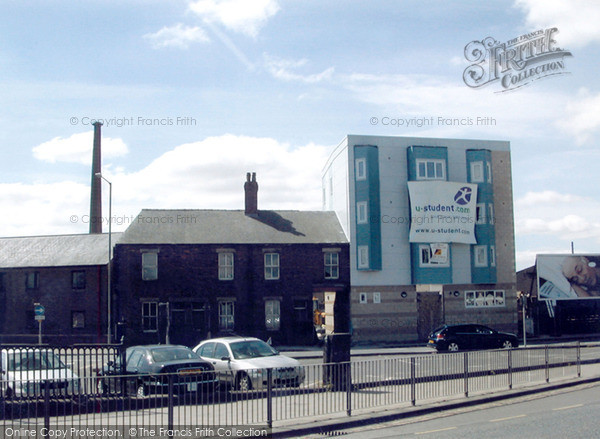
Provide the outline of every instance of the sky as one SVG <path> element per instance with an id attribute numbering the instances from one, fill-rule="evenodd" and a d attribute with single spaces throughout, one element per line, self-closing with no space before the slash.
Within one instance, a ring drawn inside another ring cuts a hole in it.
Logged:
<path id="1" fill-rule="evenodd" d="M 517 270 L 534 264 L 536 253 L 558 253 L 600 253 L 600 77 L 597 72 L 600 52 L 600 2 L 589 0 L 440 1 L 276 0 L 97 0 L 93 1 L 27 0 L 4 2 L 0 22 L 0 166 L 0 237 L 82 233 L 88 232 L 93 122 L 102 121 L 102 174 L 112 185 L 113 231 L 123 231 L 142 208 L 243 209 L 243 185 L 247 172 L 256 172 L 259 185 L 259 209 L 321 210 L 321 174 L 328 155 L 349 134 L 509 140 L 511 149 Z M 466 58 L 468 44 L 490 37 L 500 44 L 555 27 L 553 47 L 568 51 L 561 73 L 506 91 L 497 81 L 481 87 L 469 87 L 462 75 L 474 61 Z M 104 216 L 108 216 L 108 186 L 103 182 Z"/>

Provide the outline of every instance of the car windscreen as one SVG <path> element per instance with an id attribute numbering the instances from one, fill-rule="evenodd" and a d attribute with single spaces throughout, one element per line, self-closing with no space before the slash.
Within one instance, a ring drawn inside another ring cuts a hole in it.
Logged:
<path id="1" fill-rule="evenodd" d="M 162 363 L 162 362 L 178 360 L 195 359 L 199 358 L 194 352 L 188 349 L 182 348 L 158 348 L 151 350 L 151 354 L 154 362 Z"/>
<path id="2" fill-rule="evenodd" d="M 14 352 L 9 352 L 7 356 L 8 362 L 7 367 L 9 371 L 29 371 L 55 369 L 63 369 L 67 367 L 53 352 L 47 351 L 18 351 Z"/>
<path id="3" fill-rule="evenodd" d="M 235 359 L 243 359 L 263 357 L 278 355 L 278 352 L 265 342 L 258 340 L 252 340 L 250 341 L 243 341 L 231 343 L 230 346 Z"/>

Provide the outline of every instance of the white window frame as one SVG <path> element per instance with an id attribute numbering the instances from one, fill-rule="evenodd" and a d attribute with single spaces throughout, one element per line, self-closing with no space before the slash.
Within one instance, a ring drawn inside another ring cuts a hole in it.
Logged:
<path id="1" fill-rule="evenodd" d="M 381 293 L 379 292 L 373 292 L 373 303 L 377 303 L 377 304 L 381 303 Z"/>
<path id="2" fill-rule="evenodd" d="M 488 267 L 488 245 L 474 245 L 473 247 L 474 267 Z"/>
<path id="3" fill-rule="evenodd" d="M 368 303 L 368 293 L 364 292 L 360 292 L 359 295 L 359 302 L 360 304 L 364 304 Z"/>
<path id="4" fill-rule="evenodd" d="M 421 244 L 418 249 L 419 253 L 419 267 L 449 267 L 449 261 L 444 263 L 436 262 L 431 262 L 432 253 L 430 244 Z M 425 255 L 427 255 L 427 260 L 425 260 Z"/>
<path id="5" fill-rule="evenodd" d="M 417 180 L 446 180 L 446 160 L 442 159 L 416 159 L 416 170 Z M 428 165 L 433 164 L 433 175 L 429 175 Z M 420 169 L 420 165 L 424 165 L 424 175 Z M 438 170 L 441 171 L 441 175 L 438 175 Z"/>
<path id="6" fill-rule="evenodd" d="M 471 182 L 474 183 L 483 183 L 484 181 L 484 162 L 482 161 L 474 161 L 470 163 L 471 178 Z"/>
<path id="7" fill-rule="evenodd" d="M 158 302 L 154 301 L 142 301 L 142 329 L 144 333 L 156 333 L 158 330 Z"/>
<path id="8" fill-rule="evenodd" d="M 280 300 L 276 299 L 265 300 L 265 325 L 266 329 L 272 331 L 276 331 L 280 330 L 281 313 Z"/>
<path id="9" fill-rule="evenodd" d="M 497 308 L 506 306 L 505 291 L 503 290 L 471 290 L 469 291 L 465 291 L 465 308 Z"/>
<path id="10" fill-rule="evenodd" d="M 218 255 L 218 276 L 219 280 L 223 280 L 228 281 L 234 279 L 234 252 L 219 252 Z"/>
<path id="11" fill-rule="evenodd" d="M 488 161 L 486 161 L 486 165 L 487 177 L 487 183 L 492 183 L 492 170 L 491 163 Z"/>
<path id="12" fill-rule="evenodd" d="M 264 254 L 264 272 L 265 280 L 278 280 L 280 277 L 280 262 L 279 253 L 270 252 Z"/>
<path id="13" fill-rule="evenodd" d="M 361 245 L 357 246 L 357 265 L 359 269 L 365 269 L 369 268 L 369 246 L 367 245 Z"/>
<path id="14" fill-rule="evenodd" d="M 367 224 L 368 222 L 368 203 L 365 201 L 360 201 L 356 203 L 356 210 L 357 224 Z"/>
<path id="15" fill-rule="evenodd" d="M 158 279 L 158 252 L 154 251 L 146 251 L 142 253 L 142 280 L 149 281 Z M 149 260 L 152 255 L 155 260 Z"/>
<path id="16" fill-rule="evenodd" d="M 219 329 L 223 331 L 233 331 L 235 327 L 235 301 L 220 300 L 218 303 L 218 315 Z"/>
<path id="17" fill-rule="evenodd" d="M 356 181 L 362 181 L 367 179 L 367 177 L 366 158 L 359 158 L 355 159 L 355 177 Z"/>
<path id="18" fill-rule="evenodd" d="M 495 223 L 494 214 L 494 207 L 493 203 L 489 203 L 487 206 L 487 221 L 489 224 L 493 224 Z"/>
<path id="19" fill-rule="evenodd" d="M 325 279 L 339 279 L 339 252 L 332 252 L 326 251 L 328 252 L 324 252 L 324 275 Z"/>
<path id="20" fill-rule="evenodd" d="M 491 245 L 490 248 L 490 266 L 495 267 L 496 265 L 496 252 L 495 245 Z"/>

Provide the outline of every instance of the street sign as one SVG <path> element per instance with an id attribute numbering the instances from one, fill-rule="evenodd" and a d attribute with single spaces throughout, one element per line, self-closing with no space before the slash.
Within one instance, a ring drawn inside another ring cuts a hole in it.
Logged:
<path id="1" fill-rule="evenodd" d="M 40 304 L 34 304 L 34 310 L 35 320 L 40 321 L 45 320 L 45 307 Z"/>

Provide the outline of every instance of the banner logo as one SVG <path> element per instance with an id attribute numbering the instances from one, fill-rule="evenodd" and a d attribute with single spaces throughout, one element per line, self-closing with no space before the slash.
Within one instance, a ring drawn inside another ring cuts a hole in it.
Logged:
<path id="1" fill-rule="evenodd" d="M 457 204 L 462 205 L 466 205 L 470 202 L 472 193 L 472 191 L 470 187 L 462 187 L 456 194 L 454 197 L 454 200 Z"/>
<path id="2" fill-rule="evenodd" d="M 502 89 L 498 92 L 512 91 L 540 79 L 558 75 L 568 74 L 564 58 L 572 55 L 570 51 L 557 47 L 553 35 L 558 32 L 558 28 L 548 28 L 525 34 L 501 44 L 491 36 L 479 41 L 473 41 L 465 46 L 464 54 L 466 59 L 473 63 L 463 71 L 463 79 L 466 85 L 472 88 L 478 88 L 495 82 L 499 83 Z"/>

